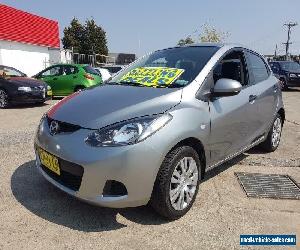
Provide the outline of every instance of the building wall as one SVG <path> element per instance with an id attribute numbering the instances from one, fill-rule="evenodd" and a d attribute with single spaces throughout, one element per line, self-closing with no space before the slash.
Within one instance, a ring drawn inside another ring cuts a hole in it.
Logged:
<path id="1" fill-rule="evenodd" d="M 58 58 L 60 55 L 60 51 L 51 49 L 51 53 L 47 46 L 46 47 L 34 45 L 25 44 L 17 42 L 7 41 L 0 40 L 0 65 L 4 65 L 13 67 L 23 72 L 29 76 L 32 76 L 42 70 L 48 65 L 51 58 L 55 58 L 55 53 L 58 53 Z M 50 59 L 50 54 L 52 55 Z"/>

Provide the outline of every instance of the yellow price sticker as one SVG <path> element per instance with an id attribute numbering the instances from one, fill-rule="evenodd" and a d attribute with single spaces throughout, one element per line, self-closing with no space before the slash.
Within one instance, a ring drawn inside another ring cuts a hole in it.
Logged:
<path id="1" fill-rule="evenodd" d="M 120 81 L 125 82 L 133 82 L 141 84 L 148 86 L 169 85 L 176 81 L 184 71 L 184 69 L 173 68 L 163 67 L 139 67 L 130 71 L 122 77 Z"/>

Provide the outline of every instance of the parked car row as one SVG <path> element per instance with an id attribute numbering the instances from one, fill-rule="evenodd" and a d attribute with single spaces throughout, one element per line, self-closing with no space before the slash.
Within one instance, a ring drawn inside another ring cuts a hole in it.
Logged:
<path id="1" fill-rule="evenodd" d="M 12 104 L 25 103 L 42 103 L 54 96 L 66 96 L 89 87 L 97 86 L 110 79 L 112 75 L 108 69 L 104 68 L 94 68 L 88 65 L 82 64 L 58 64 L 49 67 L 38 73 L 31 78 L 27 77 L 24 73 L 14 68 L 2 65 L 0 65 L 0 108 L 5 108 Z M 109 66 L 109 68 L 114 75 L 115 73 L 122 68 L 118 66 Z"/>

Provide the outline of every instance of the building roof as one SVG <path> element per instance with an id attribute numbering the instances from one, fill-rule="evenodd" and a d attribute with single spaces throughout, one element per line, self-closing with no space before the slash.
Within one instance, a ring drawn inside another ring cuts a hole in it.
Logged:
<path id="1" fill-rule="evenodd" d="M 0 3 L 0 40 L 14 41 L 28 44 L 44 46 L 54 48 L 59 48 L 60 46 L 59 33 L 58 22 L 26 12 L 14 8 Z"/>

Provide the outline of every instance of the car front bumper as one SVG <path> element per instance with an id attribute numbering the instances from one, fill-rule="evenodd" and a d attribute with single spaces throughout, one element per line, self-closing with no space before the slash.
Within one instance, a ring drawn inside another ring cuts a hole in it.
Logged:
<path id="1" fill-rule="evenodd" d="M 49 93 L 48 92 L 44 93 L 43 91 L 38 91 L 26 92 L 18 91 L 14 93 L 11 98 L 10 97 L 12 103 L 32 103 L 37 102 L 44 101 L 52 99 L 52 96 L 47 94 Z M 51 93 L 52 95 L 52 90 Z"/>
<path id="2" fill-rule="evenodd" d="M 296 77 L 298 78 L 289 78 L 288 81 L 287 85 L 291 87 L 294 87 L 292 86 L 296 87 L 300 86 L 300 77 Z"/>
<path id="3" fill-rule="evenodd" d="M 87 129 L 81 129 L 73 133 L 59 134 L 52 136 L 49 132 L 49 126 L 45 118 L 40 125 L 35 138 L 36 164 L 38 169 L 47 180 L 63 191 L 86 202 L 102 206 L 118 208 L 125 207 L 133 207 L 147 204 L 151 196 L 152 191 L 157 172 L 163 160 L 165 153 L 160 150 L 160 147 L 165 147 L 159 135 L 150 137 L 145 141 L 133 145 L 117 147 L 103 147 L 95 148 L 87 145 L 84 141 L 87 136 L 91 131 Z M 75 165 L 81 166 L 84 169 L 79 189 L 75 191 L 51 177 L 42 166 L 37 150 L 38 146 L 63 161 L 67 161 Z M 116 181 L 121 183 L 127 188 L 127 194 L 116 196 L 103 195 L 103 190 L 107 181 Z M 149 145 L 160 145 L 154 148 Z M 149 140 L 153 140 L 149 144 Z"/>

